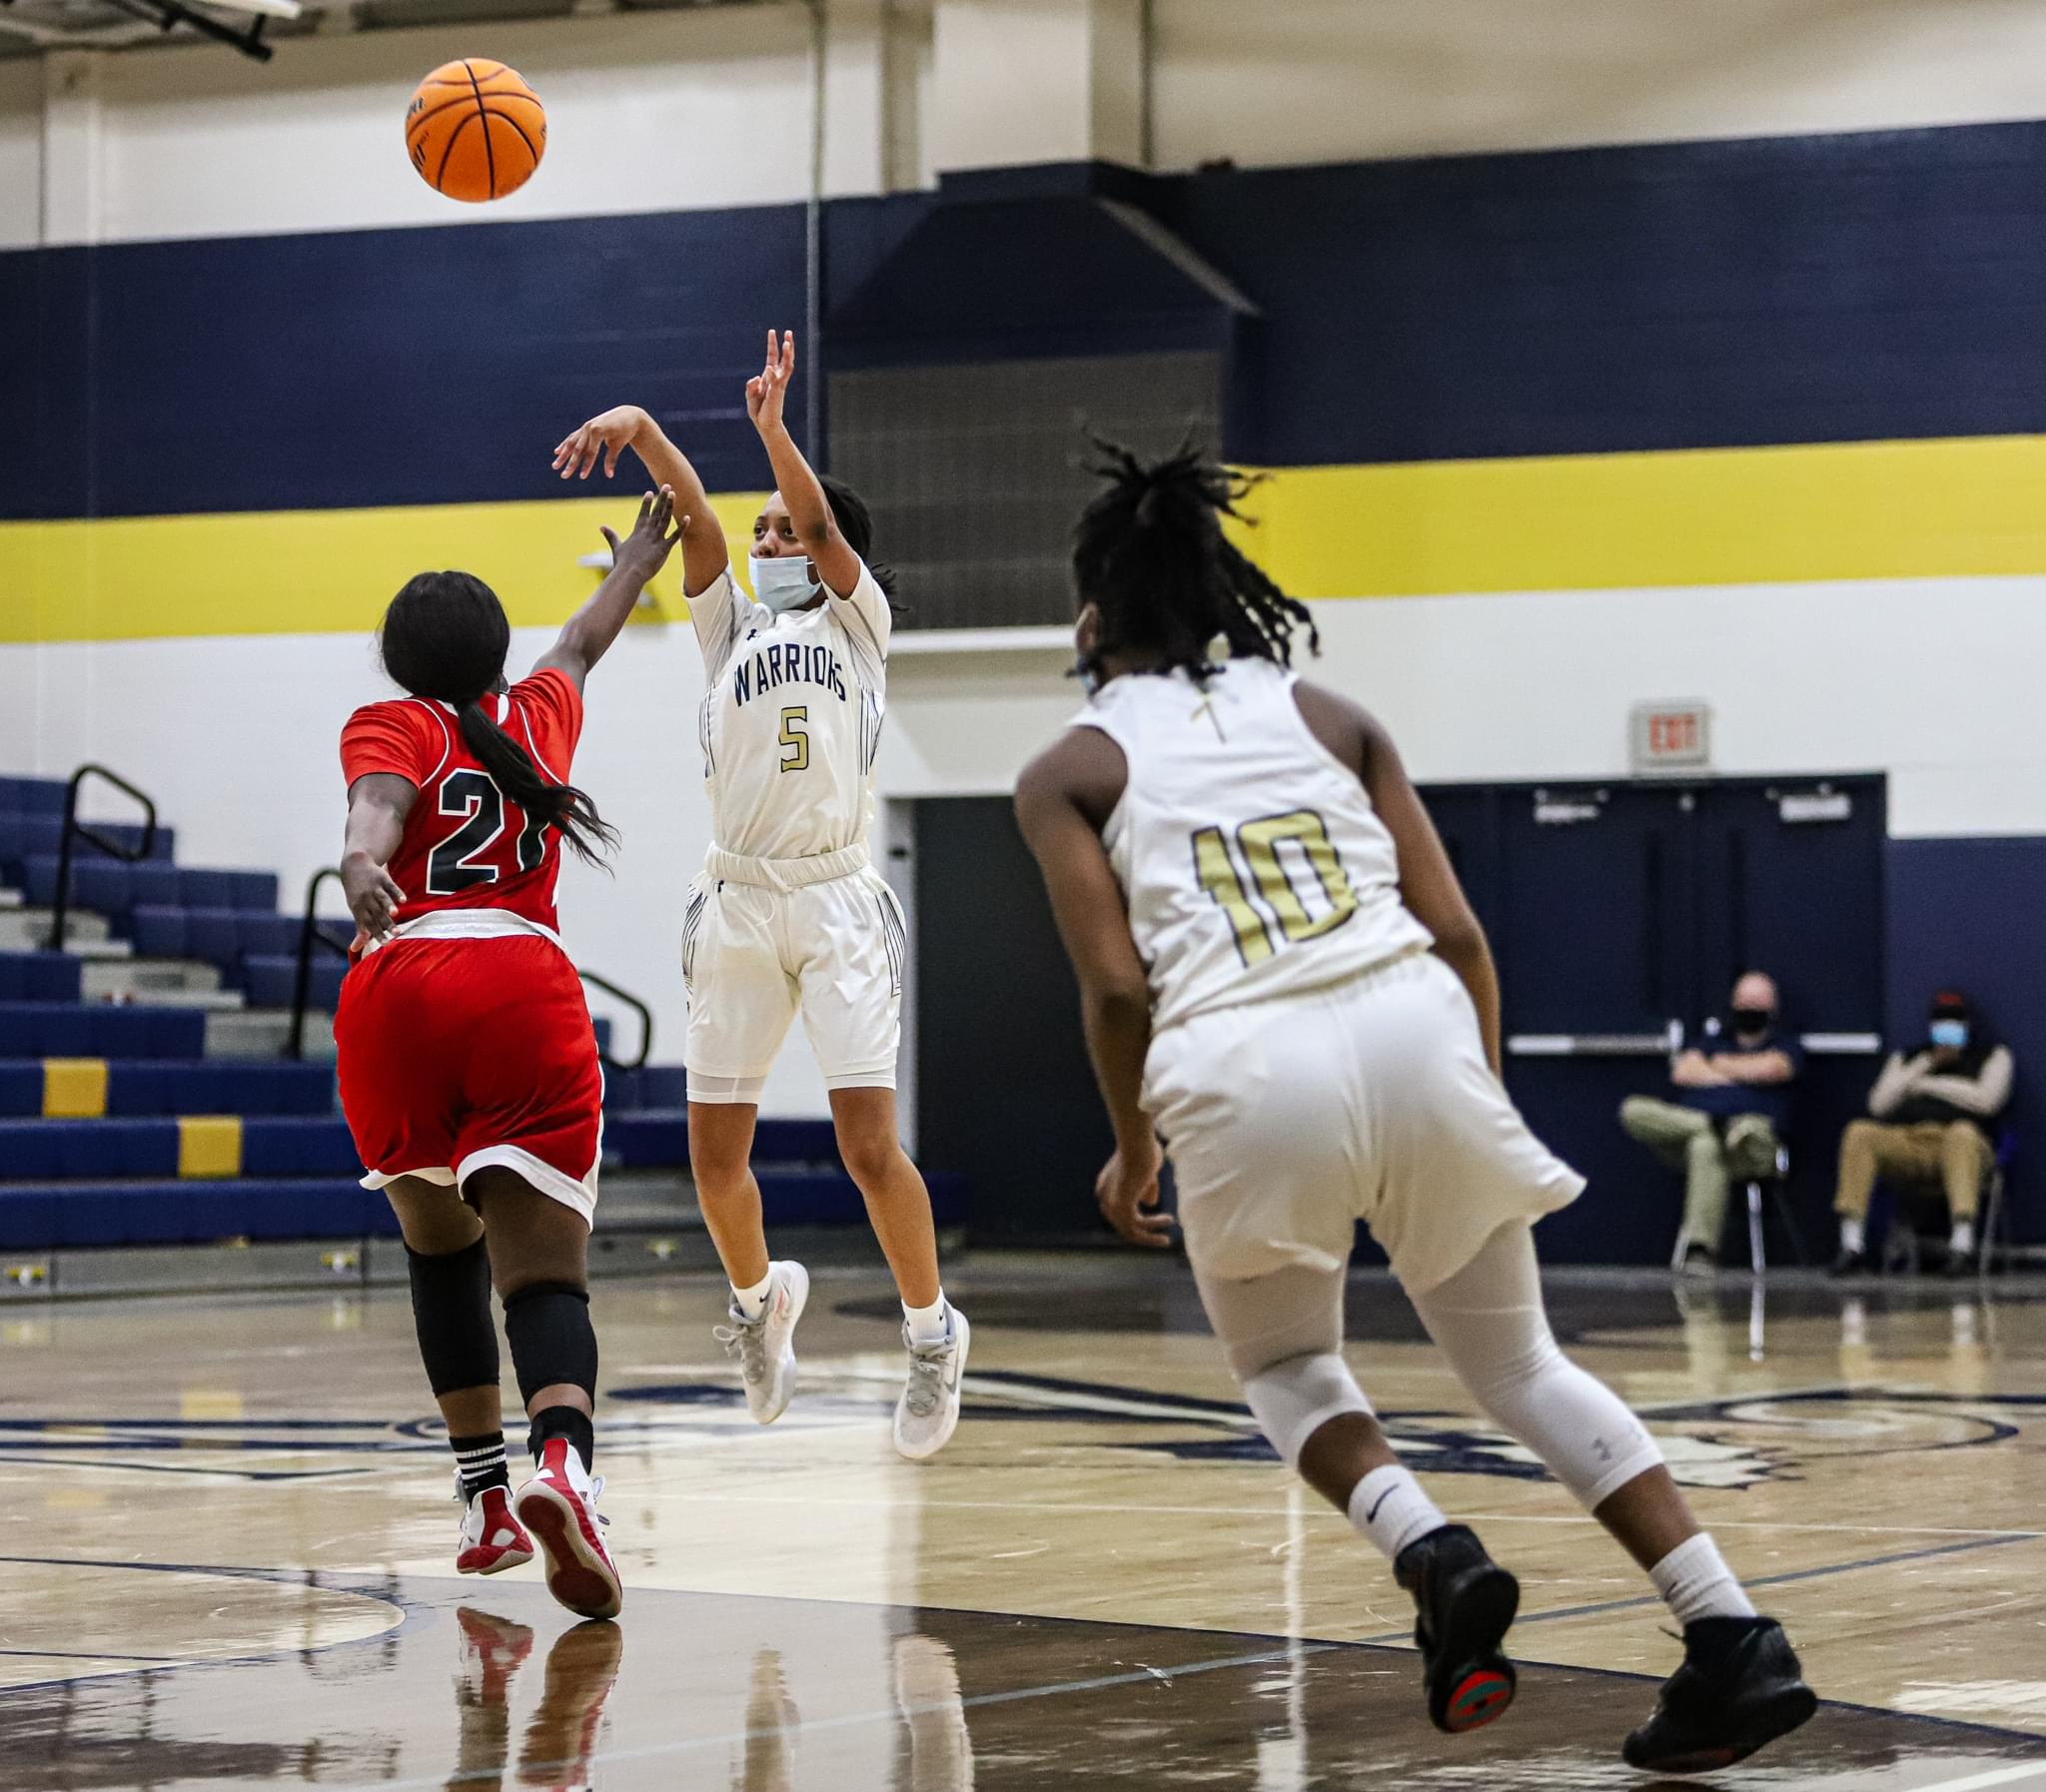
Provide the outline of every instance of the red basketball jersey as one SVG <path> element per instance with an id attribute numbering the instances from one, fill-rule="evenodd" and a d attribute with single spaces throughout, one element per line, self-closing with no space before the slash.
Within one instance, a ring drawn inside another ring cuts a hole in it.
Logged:
<path id="1" fill-rule="evenodd" d="M 455 709 L 439 702 L 410 697 L 365 706 L 354 713 L 342 732 L 341 755 L 347 783 L 374 773 L 393 773 L 417 785 L 420 793 L 389 871 L 406 896 L 397 916 L 401 924 L 434 911 L 487 908 L 506 910 L 556 930 L 555 891 L 561 856 L 560 831 L 527 814 L 499 788 L 466 745 Z M 508 694 L 485 696 L 483 706 L 552 782 L 567 782 L 582 722 L 582 696 L 564 672 L 548 667 L 512 686 Z"/>

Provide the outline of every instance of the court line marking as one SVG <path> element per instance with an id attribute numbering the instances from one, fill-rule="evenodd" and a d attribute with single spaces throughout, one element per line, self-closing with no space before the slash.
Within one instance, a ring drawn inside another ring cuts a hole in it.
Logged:
<path id="1" fill-rule="evenodd" d="M 134 1654 L 112 1651 L 83 1651 L 0 1648 L 0 1657 L 18 1657 L 23 1658 L 112 1661 L 152 1664 L 184 1664 L 189 1657 Z"/>
<path id="2" fill-rule="evenodd" d="M 1986 1792 L 1987 1788 L 2005 1785 L 2046 1774 L 2046 1762 L 2030 1762 L 1988 1771 L 1952 1780 L 1934 1782 L 1913 1792 Z"/>

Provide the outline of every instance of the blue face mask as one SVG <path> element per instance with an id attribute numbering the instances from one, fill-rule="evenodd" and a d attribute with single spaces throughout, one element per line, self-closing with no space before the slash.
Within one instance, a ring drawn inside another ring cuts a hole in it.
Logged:
<path id="1" fill-rule="evenodd" d="M 1929 1031 L 1932 1044 L 1936 1047 L 1957 1050 L 1965 1048 L 1969 1037 L 1968 1022 L 1958 1019 L 1939 1019 L 1931 1022 Z"/>
<path id="2" fill-rule="evenodd" d="M 753 556 L 748 563 L 757 602 L 775 614 L 800 607 L 814 599 L 822 588 L 810 575 L 810 562 L 804 555 Z"/>

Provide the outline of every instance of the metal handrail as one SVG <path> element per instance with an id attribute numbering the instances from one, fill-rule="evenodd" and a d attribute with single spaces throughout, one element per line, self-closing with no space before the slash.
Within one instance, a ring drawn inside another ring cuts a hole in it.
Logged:
<path id="1" fill-rule="evenodd" d="M 635 1011 L 640 1020 L 642 1029 L 639 1051 L 629 1063 L 622 1062 L 608 1053 L 602 1054 L 604 1061 L 618 1070 L 637 1070 L 646 1064 L 650 1055 L 653 1033 L 653 1021 L 651 1011 L 645 1003 L 607 979 L 593 972 L 578 969 L 578 975 L 585 984 L 592 985 Z"/>
<path id="2" fill-rule="evenodd" d="M 89 762 L 76 769 L 67 786 L 64 824 L 60 839 L 58 871 L 48 946 L 51 951 L 62 951 L 67 935 L 70 905 L 70 878 L 73 860 L 73 841 L 80 840 L 122 862 L 142 862 L 153 855 L 158 823 L 155 803 L 145 792 L 104 766 Z M 76 818 L 81 786 L 89 776 L 98 776 L 141 803 L 146 815 L 141 846 L 132 850 Z"/>
<path id="3" fill-rule="evenodd" d="M 350 957 L 350 947 L 321 930 L 317 907 L 318 895 L 327 879 L 340 880 L 341 870 L 330 866 L 317 871 L 308 884 L 298 947 L 294 996 L 287 1054 L 296 1061 L 304 1058 L 304 1029 L 310 1002 L 313 948 L 317 942 L 345 958 Z"/>

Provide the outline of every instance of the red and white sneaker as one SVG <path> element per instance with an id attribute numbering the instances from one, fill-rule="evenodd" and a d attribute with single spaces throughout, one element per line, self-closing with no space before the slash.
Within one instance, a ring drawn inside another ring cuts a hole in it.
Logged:
<path id="1" fill-rule="evenodd" d="M 509 1487 L 491 1486 L 466 1502 L 459 1540 L 457 1567 L 461 1574 L 491 1575 L 528 1563 L 535 1552 L 531 1538 L 513 1515 Z M 461 1476 L 457 1471 L 458 1499 L 461 1495 Z"/>
<path id="2" fill-rule="evenodd" d="M 612 1618 L 622 1606 L 622 1584 L 600 1533 L 605 1521 L 594 1508 L 603 1483 L 600 1477 L 591 1477 L 567 1438 L 551 1437 L 544 1442 L 535 1474 L 518 1489 L 512 1505 L 518 1519 L 530 1530 L 545 1554 L 548 1591 L 566 1608 L 585 1618 Z"/>

